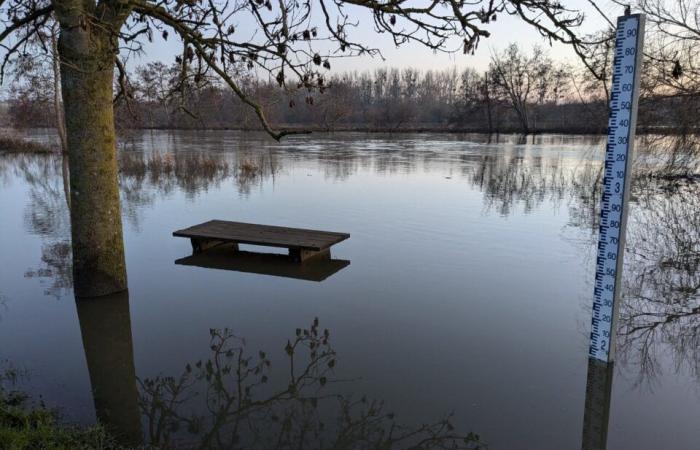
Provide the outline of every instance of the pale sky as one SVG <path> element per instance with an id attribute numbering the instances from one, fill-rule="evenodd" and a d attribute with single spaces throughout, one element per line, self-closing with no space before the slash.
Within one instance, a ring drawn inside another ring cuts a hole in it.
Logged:
<path id="1" fill-rule="evenodd" d="M 381 67 L 412 67 L 420 69 L 441 69 L 454 67 L 461 69 L 470 66 L 478 70 L 484 69 L 488 64 L 492 52 L 500 50 L 510 43 L 515 42 L 527 47 L 537 44 L 548 46 L 541 36 L 528 25 L 516 18 L 503 15 L 486 29 L 492 33 L 489 39 L 482 39 L 475 55 L 464 55 L 460 52 L 453 54 L 436 53 L 422 46 L 410 43 L 396 49 L 389 35 L 374 32 L 371 15 L 365 14 L 354 14 L 353 19 L 359 20 L 359 26 L 349 34 L 356 41 L 369 44 L 380 49 L 385 59 L 370 56 L 336 59 L 332 60 L 332 72 L 372 70 Z M 153 44 L 147 44 L 145 55 L 130 57 L 129 67 L 156 60 L 171 61 L 181 50 L 181 42 L 171 37 L 167 43 L 156 33 Z M 591 5 L 589 0 L 561 0 L 567 7 L 583 11 L 586 17 L 580 31 L 584 33 L 588 33 L 606 28 L 606 22 Z M 555 43 L 549 50 L 550 54 L 555 60 L 575 62 L 575 56 L 567 46 Z M 604 13 L 614 22 L 616 17 L 622 14 L 622 8 L 610 0 L 594 1 Z M 245 24 L 238 23 L 236 28 L 245 31 Z M 459 47 L 460 41 L 455 41 L 455 47 Z"/>

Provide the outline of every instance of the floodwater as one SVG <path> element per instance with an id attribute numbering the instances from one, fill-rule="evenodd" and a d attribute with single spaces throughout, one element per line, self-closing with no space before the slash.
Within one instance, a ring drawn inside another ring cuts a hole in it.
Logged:
<path id="1" fill-rule="evenodd" d="M 369 442 L 395 439 L 394 449 L 422 441 L 431 449 L 458 435 L 473 446 L 475 434 L 489 449 L 581 449 L 584 434 L 588 358 L 587 355 L 596 243 L 596 187 L 602 139 L 540 135 L 524 142 L 508 136 L 489 142 L 483 136 L 424 134 L 392 136 L 354 133 L 286 138 L 281 144 L 264 137 L 236 132 L 144 132 L 125 137 L 120 146 L 123 215 L 129 293 L 76 303 L 71 286 L 69 219 L 60 158 L 54 156 L 0 156 L 0 368 L 16 375 L 4 381 L 61 411 L 63 421 L 93 425 L 99 419 L 119 429 L 132 443 L 142 440 L 165 447 L 370 448 Z M 629 221 L 625 298 L 621 308 L 618 359 L 614 367 L 608 420 L 591 418 L 607 426 L 608 449 L 698 449 L 698 417 L 700 417 L 700 189 L 692 184 L 671 189 L 655 183 L 635 188 Z M 333 247 L 331 260 L 301 271 L 273 256 L 231 261 L 221 251 L 201 260 L 191 258 L 190 243 L 171 232 L 212 218 L 351 233 L 351 238 Z M 590 440 L 605 443 L 605 427 L 585 430 Z"/>

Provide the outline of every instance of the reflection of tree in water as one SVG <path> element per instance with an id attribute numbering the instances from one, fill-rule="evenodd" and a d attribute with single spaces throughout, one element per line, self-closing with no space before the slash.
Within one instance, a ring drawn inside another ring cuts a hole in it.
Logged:
<path id="1" fill-rule="evenodd" d="M 3 295 L 1 291 L 0 294 L 0 313 L 4 312 L 3 311 L 7 306 L 7 299 L 4 294 Z M 2 314 L 0 314 L 0 320 L 2 320 Z"/>
<path id="2" fill-rule="evenodd" d="M 135 152 L 123 152 L 120 157 L 121 169 L 120 176 L 123 212 L 136 226 L 139 222 L 140 207 L 154 202 L 156 194 L 166 195 L 177 189 L 182 190 L 190 200 L 198 194 L 219 185 L 233 175 L 241 192 L 249 191 L 251 186 L 274 174 L 278 167 L 276 160 L 269 153 L 256 160 L 255 170 L 246 172 L 240 168 L 248 161 L 249 157 L 235 165 L 235 170 L 230 170 L 231 164 L 220 154 L 208 154 L 196 153 L 168 154 L 153 153 L 148 156 Z M 40 265 L 26 270 L 25 277 L 40 279 L 48 295 L 59 297 L 67 290 L 72 288 L 72 254 L 70 242 L 70 217 L 67 200 L 64 168 L 61 157 L 56 155 L 12 154 L 0 157 L 3 177 L 8 177 L 8 173 L 21 177 L 29 188 L 29 205 L 25 210 L 24 219 L 26 230 L 42 237 L 42 252 Z"/>
<path id="3" fill-rule="evenodd" d="M 700 136 L 690 127 L 677 134 L 657 135 L 644 135 L 639 138 L 641 144 L 635 163 L 637 173 L 649 176 L 671 179 L 681 179 L 696 176 L 700 168 Z"/>
<path id="4" fill-rule="evenodd" d="M 449 416 L 434 423 L 415 427 L 399 425 L 392 414 L 385 411 L 382 402 L 369 400 L 364 397 L 354 400 L 333 392 L 333 386 L 339 383 L 334 377 L 337 356 L 330 343 L 328 330 L 321 331 L 317 318 L 308 329 L 297 329 L 295 337 L 287 343 L 285 350 L 288 357 L 285 380 L 281 388 L 271 387 L 272 365 L 266 353 L 261 351 L 255 356 L 246 353 L 245 341 L 228 330 L 211 330 L 211 357 L 207 360 L 188 365 L 179 377 L 158 377 L 141 381 L 140 406 L 146 420 L 147 437 L 152 444 L 166 447 L 195 446 L 200 448 L 365 449 L 419 448 L 425 449 L 460 448 L 480 448 L 479 437 L 471 433 L 462 435 L 455 431 Z M 194 413 L 196 403 L 204 413 Z"/>
<path id="5" fill-rule="evenodd" d="M 67 207 L 62 176 L 61 158 L 54 155 L 24 155 L 16 158 L 13 164 L 17 175 L 22 176 L 25 182 L 30 188 L 29 195 L 31 207 L 26 209 L 24 219 L 26 225 L 31 233 L 41 235 L 57 235 L 69 229 L 70 218 L 67 212 Z"/>
<path id="6" fill-rule="evenodd" d="M 625 360 L 639 365 L 642 377 L 653 378 L 660 370 L 659 357 L 671 357 L 677 370 L 687 369 L 700 380 L 700 208 L 697 202 L 700 191 L 700 185 L 685 185 L 673 194 L 658 192 L 638 197 L 639 207 L 633 209 L 629 221 L 624 282 L 624 298 L 620 312 L 619 344 L 620 352 Z"/>
<path id="7" fill-rule="evenodd" d="M 57 298 L 61 297 L 66 290 L 72 289 L 72 254 L 71 245 L 69 239 L 55 242 L 46 242 L 42 244 L 41 253 L 41 266 L 37 268 L 31 268 L 25 271 L 25 277 L 30 278 L 38 278 L 44 280 L 51 280 L 44 283 L 46 294 Z"/>
<path id="8" fill-rule="evenodd" d="M 620 356 L 623 362 L 638 366 L 640 379 L 652 379 L 660 370 L 662 357 L 670 357 L 676 370 L 688 370 L 700 380 L 700 209 L 696 200 L 700 197 L 700 184 L 677 179 L 667 180 L 645 177 L 641 167 L 633 184 L 627 235 L 623 298 L 620 311 L 618 335 Z M 568 171 L 558 162 L 541 164 L 531 160 L 487 156 L 483 158 L 472 179 L 484 192 L 487 207 L 494 207 L 502 214 L 510 214 L 515 205 L 522 203 L 525 213 L 545 201 L 555 202 L 565 198 L 569 201 L 569 225 L 589 232 L 582 242 L 587 251 L 595 252 L 598 235 L 602 181 L 601 165 L 594 161 L 583 163 Z"/>
<path id="9" fill-rule="evenodd" d="M 495 209 L 503 216 L 510 215 L 517 204 L 522 205 L 524 212 L 528 213 L 547 200 L 557 204 L 564 199 L 572 180 L 573 171 L 565 168 L 561 160 L 546 159 L 539 156 L 527 158 L 521 155 L 508 156 L 502 155 L 493 156 L 488 155 L 482 157 L 476 166 L 471 178 L 472 184 L 478 187 L 484 194 L 484 201 L 487 209 Z"/>
<path id="10" fill-rule="evenodd" d="M 25 277 L 41 279 L 47 295 L 60 297 L 65 289 L 72 288 L 72 270 L 70 240 L 70 219 L 66 199 L 62 170 L 62 157 L 55 155 L 27 155 L 20 154 L 3 156 L 1 165 L 12 167 L 16 175 L 22 177 L 29 189 L 29 206 L 25 209 L 24 218 L 25 227 L 30 233 L 42 236 L 42 249 L 41 264 L 37 267 L 26 269 Z"/>
<path id="11" fill-rule="evenodd" d="M 253 152 L 246 151 L 236 152 L 236 158 L 234 174 L 235 181 L 239 194 L 247 196 L 255 185 L 262 186 L 266 179 L 271 179 L 274 184 L 276 175 L 281 170 L 281 165 L 275 154 L 270 151 L 265 152 L 261 151 Z"/>
<path id="12" fill-rule="evenodd" d="M 621 312 L 621 349 L 628 361 L 640 364 L 644 371 L 651 374 L 657 369 L 658 356 L 670 348 L 677 366 L 691 367 L 697 375 L 698 343 L 697 337 L 698 297 L 698 236 L 700 211 L 696 208 L 698 188 L 675 179 L 665 183 L 638 176 L 633 189 L 629 229 L 625 303 Z M 598 226 L 601 174 L 599 160 L 579 162 L 575 167 L 565 161 L 517 152 L 482 156 L 458 151 L 452 160 L 465 169 L 470 181 L 483 192 L 485 204 L 502 214 L 510 214 L 521 205 L 526 213 L 544 202 L 568 201 L 570 225 L 589 231 L 586 241 L 587 248 L 594 249 Z M 147 156 L 132 150 L 121 172 L 123 208 L 136 214 L 137 205 L 152 202 L 154 193 L 168 193 L 180 188 L 191 198 L 200 192 L 219 185 L 227 178 L 234 178 L 242 193 L 279 171 L 278 156 L 290 157 L 295 147 L 265 151 L 251 149 L 238 151 L 228 160 L 220 153 L 194 154 L 183 152 L 171 155 Z M 22 176 L 29 188 L 30 203 L 24 217 L 27 230 L 44 238 L 40 266 L 27 270 L 27 276 L 49 279 L 46 291 L 56 296 L 71 286 L 69 217 L 63 188 L 60 158 L 50 155 L 8 155 L 0 159 L 1 173 Z M 446 158 L 412 145 L 377 160 L 384 147 L 366 152 L 346 151 L 334 158 L 320 156 L 324 151 L 319 143 L 318 154 L 304 154 L 304 158 L 316 159 L 333 176 L 346 176 L 361 167 L 383 170 L 401 160 L 421 161 L 425 167 L 434 161 L 444 163 Z M 411 163 L 403 168 L 416 167 Z"/>
<path id="13" fill-rule="evenodd" d="M 274 156 L 268 152 L 236 152 L 234 161 L 227 160 L 226 154 L 217 152 L 161 152 L 155 151 L 148 153 L 137 151 L 121 151 L 119 155 L 121 189 L 126 204 L 136 206 L 152 203 L 156 194 L 167 195 L 177 190 L 184 192 L 187 198 L 191 200 L 200 193 L 205 193 L 210 189 L 220 187 L 221 183 L 232 177 L 240 193 L 248 194 L 252 186 L 275 174 L 279 169 L 279 164 Z"/>
<path id="14" fill-rule="evenodd" d="M 603 165 L 593 162 L 587 162 L 580 167 L 575 173 L 570 183 L 569 222 L 571 226 L 578 227 L 589 230 L 591 236 L 597 238 L 597 234 L 600 222 L 600 214 L 599 203 L 602 196 L 602 187 Z"/>
<path id="15" fill-rule="evenodd" d="M 639 373 L 639 382 L 652 380 L 659 374 L 661 367 L 671 361 L 675 371 L 688 370 L 700 380 L 700 209 L 697 202 L 700 191 L 700 185 L 676 179 L 668 181 L 641 177 L 634 178 L 628 220 L 622 296 L 618 328 L 618 352 L 620 361 L 636 368 Z M 600 191 L 602 182 L 598 169 L 591 172 L 581 172 L 572 185 L 573 200 L 570 204 L 570 225 L 589 231 L 581 243 L 590 255 L 595 254 L 598 235 Z M 585 304 L 588 309 L 590 299 L 586 297 Z"/>
<path id="16" fill-rule="evenodd" d="M 338 180 L 347 180 L 358 171 L 360 159 L 355 151 L 347 149 L 339 150 L 318 155 L 318 163 L 323 171 L 325 179 Z"/>
<path id="17" fill-rule="evenodd" d="M 119 154 L 120 179 L 123 193 L 128 197 L 130 193 L 135 192 L 139 193 L 146 187 L 164 194 L 171 194 L 176 188 L 182 191 L 191 199 L 197 193 L 218 186 L 229 174 L 229 166 L 221 154 L 213 153 L 190 152 L 184 153 L 169 153 L 153 152 L 146 154 L 142 152 L 122 151 Z"/>

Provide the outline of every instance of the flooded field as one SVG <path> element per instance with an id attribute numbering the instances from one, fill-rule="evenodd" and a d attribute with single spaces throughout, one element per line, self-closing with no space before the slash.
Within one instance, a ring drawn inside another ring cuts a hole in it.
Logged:
<path id="1" fill-rule="evenodd" d="M 72 290 L 70 228 L 61 157 L 50 155 L 0 155 L 0 367 L 11 385 L 60 410 L 66 423 L 93 424 L 99 419 L 122 431 L 130 442 L 181 448 L 368 448 L 371 441 L 390 440 L 397 449 L 422 442 L 433 449 L 456 439 L 469 449 L 481 441 L 491 449 L 579 449 L 584 435 L 584 411 L 597 224 L 598 180 L 603 139 L 554 136 L 520 139 L 448 134 L 387 135 L 352 133 L 290 137 L 279 144 L 261 135 L 232 132 L 162 132 L 140 132 L 120 142 L 120 177 L 129 292 L 98 301 L 75 301 Z M 606 442 L 610 449 L 696 449 L 700 402 L 700 184 L 646 182 L 635 185 L 630 212 L 623 298 Z M 332 260 L 300 270 L 271 255 L 231 261 L 221 251 L 193 259 L 189 240 L 172 237 L 173 231 L 212 219 L 220 219 L 351 233 L 351 238 L 333 247 Z"/>

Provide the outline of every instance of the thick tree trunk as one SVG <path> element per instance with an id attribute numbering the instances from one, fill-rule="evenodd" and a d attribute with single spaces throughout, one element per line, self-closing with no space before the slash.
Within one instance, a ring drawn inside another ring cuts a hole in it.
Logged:
<path id="1" fill-rule="evenodd" d="M 61 63 L 61 81 L 69 155 L 73 268 L 75 294 L 79 297 L 91 297 L 105 295 L 125 290 L 127 286 L 119 195 L 115 129 L 112 104 L 113 96 L 113 74 L 115 59 L 115 46 L 108 33 L 84 25 L 83 18 L 64 15 L 59 42 L 59 52 Z"/>

